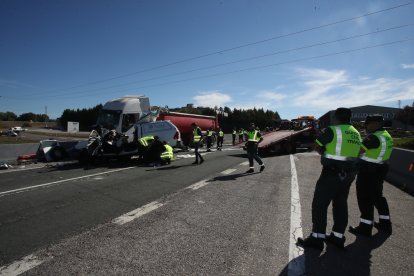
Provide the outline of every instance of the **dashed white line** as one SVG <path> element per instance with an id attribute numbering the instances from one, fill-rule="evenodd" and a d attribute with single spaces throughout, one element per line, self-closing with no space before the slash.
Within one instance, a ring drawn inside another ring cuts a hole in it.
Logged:
<path id="1" fill-rule="evenodd" d="M 0 193 L 0 197 L 16 193 L 26 192 L 27 191 L 45 187 L 59 184 L 76 180 L 103 175 L 121 171 L 128 170 L 133 168 L 137 168 L 134 165 L 133 167 L 129 167 L 113 170 L 93 174 L 89 175 L 67 179 L 41 184 L 22 188 L 7 191 L 1 192 Z"/>
<path id="2" fill-rule="evenodd" d="M 296 244 L 297 238 L 303 236 L 302 230 L 301 215 L 301 206 L 300 201 L 299 188 L 295 163 L 293 155 L 290 155 L 291 171 L 292 176 L 291 179 L 291 215 L 290 236 L 289 257 L 288 272 L 288 276 L 305 275 L 305 257 L 304 253 L 303 248 L 297 246 Z"/>
<path id="3" fill-rule="evenodd" d="M 114 219 L 112 222 L 119 225 L 123 225 L 124 224 L 132 221 L 159 208 L 159 207 L 163 206 L 163 204 L 156 201 L 155 201 L 136 209 L 129 212 L 119 217 Z"/>
<path id="4" fill-rule="evenodd" d="M 36 256 L 32 254 L 25 257 L 21 260 L 15 262 L 9 265 L 1 267 L 0 270 L 0 274 L 1 276 L 6 275 L 19 275 L 31 269 L 40 265 L 47 260 L 43 259 L 40 259 Z"/>
<path id="5" fill-rule="evenodd" d="M 209 183 L 207 179 L 200 181 L 187 187 L 186 189 L 190 189 L 195 190 L 199 189 L 203 187 Z"/>
<path id="6" fill-rule="evenodd" d="M 244 161 L 246 162 L 243 162 L 238 165 L 243 166 L 249 165 L 249 161 Z"/>
<path id="7" fill-rule="evenodd" d="M 228 175 L 232 173 L 238 169 L 228 169 L 226 170 L 221 172 L 221 174 Z"/>

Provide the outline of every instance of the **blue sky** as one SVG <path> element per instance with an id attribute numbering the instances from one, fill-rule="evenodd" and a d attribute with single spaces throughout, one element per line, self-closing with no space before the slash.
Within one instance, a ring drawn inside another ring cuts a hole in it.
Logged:
<path id="1" fill-rule="evenodd" d="M 117 1 L 97 0 L 81 1 L 39 0 L 35 1 L 1 0 L 0 8 L 0 111 L 44 113 L 46 105 L 50 118 L 58 118 L 65 108 L 87 108 L 117 97 L 127 95 L 148 95 L 152 105 L 177 107 L 192 103 L 198 106 L 228 106 L 232 108 L 244 108 L 261 107 L 279 112 L 283 118 L 291 119 L 300 115 L 321 115 L 340 106 L 351 107 L 365 104 L 398 107 L 398 99 L 404 105 L 413 103 L 414 96 L 414 3 L 409 1 L 314 0 L 268 1 L 224 0 L 220 1 L 178 0 L 129 0 Z M 388 10 L 381 11 L 407 3 L 411 4 Z"/>

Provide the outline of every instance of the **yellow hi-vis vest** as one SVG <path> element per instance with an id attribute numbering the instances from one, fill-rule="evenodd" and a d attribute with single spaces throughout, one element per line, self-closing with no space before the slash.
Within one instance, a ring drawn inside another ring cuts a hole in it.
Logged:
<path id="1" fill-rule="evenodd" d="M 166 148 L 166 152 L 165 150 L 161 155 L 161 159 L 165 160 L 170 159 L 168 160 L 173 160 L 174 158 L 173 153 L 173 149 L 170 145 L 166 144 L 163 146 Z"/>
<path id="2" fill-rule="evenodd" d="M 199 141 L 200 143 L 201 137 L 202 136 L 197 133 L 202 131 L 201 130 L 199 127 L 196 127 L 193 132 L 193 142 L 198 143 Z"/>
<path id="3" fill-rule="evenodd" d="M 224 132 L 223 131 L 219 131 L 219 137 L 223 137 L 224 136 Z"/>
<path id="4" fill-rule="evenodd" d="M 138 140 L 138 141 L 142 146 L 147 147 L 149 145 L 149 141 L 154 140 L 154 136 L 145 136 L 139 139 Z"/>
<path id="5" fill-rule="evenodd" d="M 248 134 L 248 141 L 251 142 L 258 142 L 259 140 L 258 136 L 257 138 L 259 131 L 255 130 L 251 131 L 249 131 Z"/>
<path id="6" fill-rule="evenodd" d="M 380 131 L 376 131 L 373 135 L 374 135 L 379 139 L 380 143 L 379 147 L 377 148 L 371 149 L 367 149 L 363 144 L 362 147 L 364 148 L 365 152 L 361 158 L 362 160 L 373 163 L 382 164 L 390 158 L 393 148 L 393 140 L 390 134 L 385 130 L 378 130 Z"/>
<path id="7" fill-rule="evenodd" d="M 209 138 L 210 137 L 213 135 L 213 131 L 209 130 L 208 129 L 206 134 Z"/>
<path id="8" fill-rule="evenodd" d="M 334 136 L 333 140 L 329 143 L 325 145 L 326 150 L 323 156 L 326 158 L 335 160 L 344 161 L 354 161 L 358 156 L 360 151 L 361 145 L 361 138 L 359 132 L 351 125 L 347 124 L 343 125 L 329 126 L 333 132 Z"/>

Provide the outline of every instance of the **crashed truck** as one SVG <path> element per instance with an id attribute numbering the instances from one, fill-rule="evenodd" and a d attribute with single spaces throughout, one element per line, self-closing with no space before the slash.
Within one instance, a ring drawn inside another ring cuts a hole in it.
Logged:
<path id="1" fill-rule="evenodd" d="M 129 159 L 133 156 L 139 154 L 138 139 L 145 136 L 158 136 L 161 141 L 165 141 L 175 148 L 181 145 L 180 131 L 174 124 L 169 121 L 157 121 L 159 111 L 151 111 L 150 106 L 149 98 L 145 96 L 126 96 L 106 102 L 98 117 L 96 125 L 90 134 L 88 139 L 75 142 L 64 142 L 53 140 L 47 140 L 41 141 L 37 153 L 37 157 L 49 161 L 58 161 L 67 158 L 76 158 L 82 163 L 95 158 L 115 158 L 123 160 Z"/>

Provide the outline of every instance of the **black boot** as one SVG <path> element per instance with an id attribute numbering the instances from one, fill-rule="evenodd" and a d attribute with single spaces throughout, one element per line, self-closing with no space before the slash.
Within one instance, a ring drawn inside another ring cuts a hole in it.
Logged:
<path id="1" fill-rule="evenodd" d="M 364 223 L 361 222 L 358 226 L 355 227 L 351 226 L 349 228 L 349 232 L 355 235 L 360 235 L 370 237 L 372 236 L 372 227 L 374 226 Z"/>
<path id="2" fill-rule="evenodd" d="M 341 249 L 344 249 L 345 240 L 345 236 L 344 236 L 341 238 L 335 236 L 334 233 L 332 233 L 328 236 L 327 236 L 325 240 L 328 242 Z"/>
<path id="3" fill-rule="evenodd" d="M 387 234 L 391 235 L 392 233 L 392 224 L 390 220 L 388 220 L 380 219 L 378 223 L 376 222 L 374 222 L 374 226 L 380 231 L 382 231 L 386 233 Z"/>
<path id="4" fill-rule="evenodd" d="M 322 238 L 316 238 L 311 235 L 310 236 L 304 239 L 302 238 L 298 238 L 296 243 L 297 245 L 305 248 L 306 247 L 313 248 L 319 250 L 323 250 L 324 246 L 324 242 L 323 244 L 324 239 Z"/>
<path id="5" fill-rule="evenodd" d="M 245 172 L 247 173 L 253 173 L 254 171 L 254 169 L 250 168 L 250 169 Z"/>

